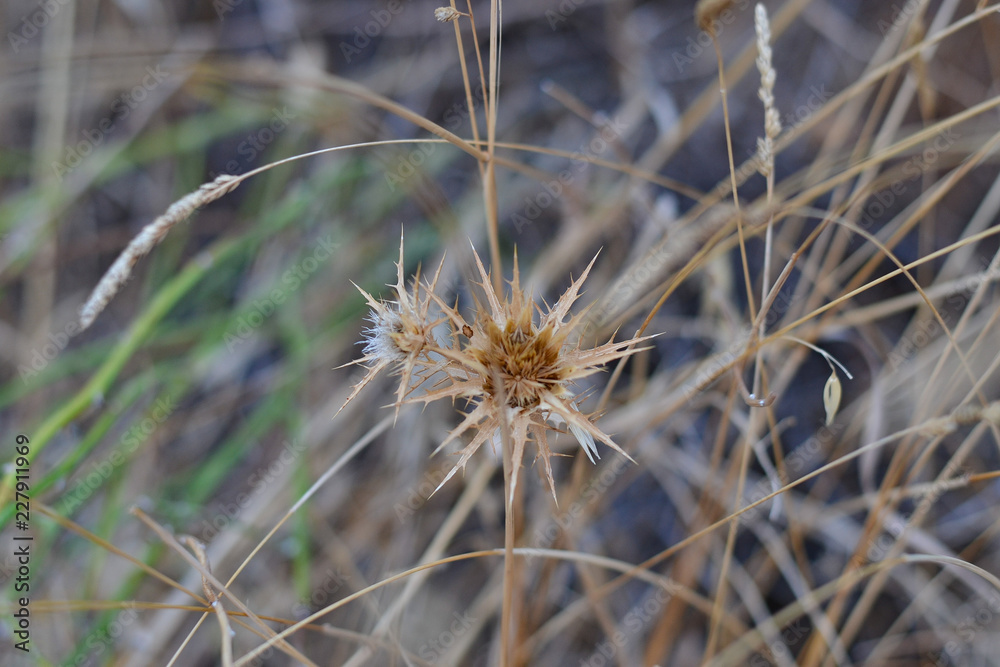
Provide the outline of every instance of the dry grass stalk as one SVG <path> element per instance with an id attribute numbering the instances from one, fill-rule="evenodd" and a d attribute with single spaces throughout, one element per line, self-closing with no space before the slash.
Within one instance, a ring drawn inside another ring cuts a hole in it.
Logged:
<path id="1" fill-rule="evenodd" d="M 773 91 L 776 78 L 776 73 L 772 62 L 771 35 L 770 24 L 766 9 L 763 4 L 758 3 L 755 8 L 755 24 L 756 42 L 758 54 L 756 64 L 761 77 L 761 84 L 758 90 L 758 95 L 763 104 L 765 113 L 764 137 L 757 140 L 758 150 L 758 169 L 767 180 L 767 196 L 768 220 L 765 235 L 764 264 L 762 275 L 761 300 L 762 312 L 765 307 L 771 286 L 770 281 L 774 229 L 773 231 L 774 159 L 774 141 L 781 132 L 780 116 L 776 108 Z M 759 350 L 755 358 L 754 375 L 754 396 L 759 393 L 761 366 L 761 354 Z M 758 337 L 763 337 L 767 331 L 762 321 L 757 330 Z"/>
<path id="2" fill-rule="evenodd" d="M 714 36 L 713 24 L 720 15 L 733 4 L 733 0 L 701 0 L 696 4 L 695 11 L 695 21 L 699 28 Z"/>

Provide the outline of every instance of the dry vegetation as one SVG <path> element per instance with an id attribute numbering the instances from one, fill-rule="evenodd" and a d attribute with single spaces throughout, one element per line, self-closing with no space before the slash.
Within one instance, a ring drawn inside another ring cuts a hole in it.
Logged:
<path id="1" fill-rule="evenodd" d="M 1000 656 L 998 351 L 1000 15 L 989 2 L 819 0 L 680 2 L 494 2 L 443 10 L 425 1 L 126 3 L 18 0 L 4 5 L 0 323 L 4 368 L 0 398 L 3 461 L 14 461 L 17 434 L 30 442 L 30 654 L 16 650 L 15 476 L 8 466 L 0 483 L 3 665 L 145 665 L 990 665 Z"/>

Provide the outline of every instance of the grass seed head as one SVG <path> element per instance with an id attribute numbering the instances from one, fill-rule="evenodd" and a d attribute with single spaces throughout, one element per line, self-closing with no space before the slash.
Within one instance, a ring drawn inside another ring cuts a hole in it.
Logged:
<path id="1" fill-rule="evenodd" d="M 458 19 L 463 14 L 452 7 L 439 7 L 434 10 L 434 16 L 437 21 L 442 22 L 452 22 Z"/>

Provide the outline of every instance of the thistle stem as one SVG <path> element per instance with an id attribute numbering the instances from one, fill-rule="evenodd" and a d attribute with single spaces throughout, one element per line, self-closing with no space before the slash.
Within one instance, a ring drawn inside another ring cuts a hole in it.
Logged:
<path id="1" fill-rule="evenodd" d="M 505 419 L 501 428 L 501 445 L 503 461 L 505 513 L 504 564 L 503 593 L 501 617 L 500 662 L 501 667 L 507 667 L 512 664 L 513 643 L 512 632 L 514 613 L 514 591 L 516 584 L 516 572 L 514 555 L 515 537 L 515 517 L 518 504 L 514 497 L 520 497 L 512 483 L 513 477 L 513 466 L 517 464 L 513 459 L 508 425 Z"/>

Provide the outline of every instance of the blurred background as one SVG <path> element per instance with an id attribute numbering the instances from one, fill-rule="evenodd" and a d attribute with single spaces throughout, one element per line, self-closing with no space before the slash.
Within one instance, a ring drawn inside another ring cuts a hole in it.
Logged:
<path id="1" fill-rule="evenodd" d="M 220 664 L 220 627 L 191 596 L 150 574 L 155 569 L 202 596 L 201 576 L 129 508 L 136 506 L 171 533 L 199 539 L 213 573 L 225 582 L 322 473 L 338 468 L 245 565 L 230 590 L 276 630 L 416 564 L 503 544 L 502 480 L 497 457 L 484 448 L 465 472 L 429 498 L 455 459 L 433 451 L 461 418 L 454 405 L 407 406 L 392 423 L 393 377 L 382 375 L 334 419 L 363 369 L 339 366 L 360 357 L 367 306 L 351 282 L 388 299 L 404 234 L 404 275 L 443 265 L 438 294 L 471 309 L 472 245 L 488 257 L 482 182 L 474 158 L 446 143 L 390 143 L 325 153 L 266 170 L 173 228 L 86 332 L 79 329 L 79 309 L 108 267 L 138 231 L 204 182 L 321 148 L 434 136 L 354 90 L 385 97 L 466 139 L 472 132 L 455 26 L 470 70 L 478 132 L 486 131 L 471 22 L 436 22 L 437 0 L 9 1 L 0 10 L 0 189 L 0 454 L 12 461 L 18 433 L 31 446 L 31 653 L 14 651 L 14 505 L 4 497 L 0 653 L 4 664 L 103 665 Z M 659 338 L 627 365 L 604 406 L 600 424 L 639 464 L 610 452 L 593 468 L 568 436 L 557 439 L 558 508 L 531 466 L 517 543 L 640 564 L 734 511 L 736 479 L 745 479 L 743 505 L 857 447 L 948 413 L 959 403 L 995 401 L 997 223 L 997 17 L 982 18 L 860 87 L 830 114 L 824 105 L 899 53 L 977 10 L 977 2 L 767 1 L 774 35 L 775 95 L 788 140 L 775 166 L 779 218 L 771 280 L 799 248 L 803 253 L 766 322 L 770 333 L 805 317 L 793 334 L 821 346 L 847 366 L 840 414 L 827 425 L 822 390 L 832 370 L 822 356 L 784 340 L 770 345 L 763 357 L 776 398 L 765 432 L 755 434 L 730 370 L 744 350 L 751 322 L 729 187 L 729 155 L 712 38 L 694 23 L 694 2 L 514 0 L 504 3 L 497 136 L 514 168 L 498 168 L 501 273 L 510 278 L 514 248 L 534 295 L 551 303 L 600 251 L 579 306 L 593 305 L 588 342 L 633 334 L 667 286 L 673 291 L 648 326 Z M 996 573 L 996 486 L 967 478 L 997 469 L 996 427 L 966 425 L 944 437 L 915 430 L 894 450 L 875 449 L 748 515 L 730 544 L 725 527 L 644 569 L 649 577 L 602 589 L 619 572 L 591 563 L 527 558 L 520 577 L 519 665 L 697 664 L 716 625 L 723 649 L 754 627 L 765 633 L 753 652 L 722 664 L 816 664 L 828 651 L 839 664 L 990 664 L 997 647 L 994 598 L 969 592 L 981 578 L 916 567 L 865 594 L 847 585 L 828 629 L 815 606 L 775 626 L 771 616 L 862 562 L 876 562 L 894 549 L 959 557 Z M 274 649 L 257 664 L 495 665 L 503 561 L 486 557 L 448 564 L 367 593 L 289 638 L 299 657 Z M 759 307 L 767 187 L 750 162 L 763 129 L 751 3 L 740 0 L 714 24 L 727 71 L 728 118 L 748 223 L 748 266 Z M 914 281 L 896 274 L 819 316 L 813 310 L 897 268 L 866 236 L 833 226 L 810 238 L 827 213 L 875 236 L 907 264 L 978 233 L 984 235 L 913 269 Z M 489 3 L 472 5 L 484 60 L 488 53 Z M 251 630 L 234 626 L 237 656 L 262 642 Z M 581 386 L 594 411 L 609 373 Z M 959 124 L 934 126 L 983 105 Z M 667 576 L 684 590 L 662 595 Z M 710 620 L 720 598 L 727 618 Z"/>

